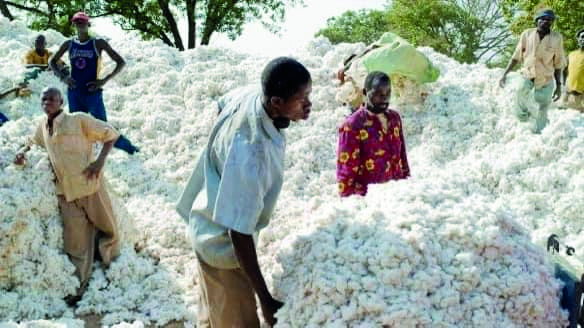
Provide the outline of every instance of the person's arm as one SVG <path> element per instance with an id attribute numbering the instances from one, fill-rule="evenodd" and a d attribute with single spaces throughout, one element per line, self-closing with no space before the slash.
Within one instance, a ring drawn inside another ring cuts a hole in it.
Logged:
<path id="1" fill-rule="evenodd" d="M 107 53 L 110 58 L 115 61 L 116 65 L 112 72 L 102 79 L 98 79 L 95 81 L 88 83 L 88 91 L 94 91 L 101 88 L 102 86 L 119 73 L 124 67 L 126 63 L 122 57 L 110 46 L 108 42 L 102 39 L 96 39 L 96 47 L 99 54 L 103 50 Z"/>
<path id="2" fill-rule="evenodd" d="M 106 158 L 113 147 L 115 140 L 111 140 L 103 143 L 103 147 L 96 161 L 90 164 L 82 173 L 86 176 L 88 180 L 98 178 L 105 164 Z"/>
<path id="3" fill-rule="evenodd" d="M 31 144 L 36 144 L 44 148 L 44 142 L 42 134 L 42 126 L 39 125 L 33 137 L 28 139 L 26 143 L 19 149 L 16 155 L 13 163 L 20 166 L 25 164 L 26 160 L 26 154 L 31 148 Z"/>
<path id="4" fill-rule="evenodd" d="M 116 140 L 119 138 L 120 134 L 107 123 L 96 119 L 86 114 L 77 114 L 81 122 L 82 131 L 87 139 L 93 142 L 99 142 L 103 143 L 103 147 L 97 159 L 86 168 L 82 173 L 89 179 L 98 178 L 105 164 L 106 159 Z"/>
<path id="5" fill-rule="evenodd" d="M 75 88 L 75 81 L 71 77 L 64 74 L 59 68 L 58 64 L 65 52 L 69 50 L 70 44 L 70 39 L 62 44 L 58 51 L 50 58 L 49 63 L 50 68 L 56 76 L 67 84 L 71 88 Z"/>
<path id="6" fill-rule="evenodd" d="M 567 68 L 567 63 L 563 44 L 563 40 L 560 35 L 559 44 L 556 50 L 554 56 L 554 76 L 556 83 L 556 88 L 555 88 L 552 100 L 557 101 L 561 96 L 562 86 L 563 82 L 562 75 L 562 71 Z"/>
<path id="7" fill-rule="evenodd" d="M 503 88 L 505 87 L 507 74 L 514 69 L 516 65 L 520 62 L 523 57 L 523 53 L 526 47 L 526 40 L 527 36 L 526 32 L 523 32 L 520 37 L 520 39 L 516 46 L 515 50 L 509 63 L 502 77 L 499 82 L 499 86 Z"/>
<path id="8" fill-rule="evenodd" d="M 568 69 L 569 63 L 569 56 L 566 61 L 566 67 L 564 68 L 563 75 L 563 84 L 566 85 L 567 78 L 569 73 Z"/>
<path id="9" fill-rule="evenodd" d="M 499 83 L 500 87 L 503 89 L 506 83 L 506 77 L 509 72 L 514 69 L 518 62 L 518 60 L 512 58 L 509 63 Z"/>
<path id="10" fill-rule="evenodd" d="M 557 69 L 554 71 L 554 75 L 556 83 L 556 88 L 555 88 L 552 100 L 555 101 L 556 101 L 560 98 L 562 86 L 562 71 L 561 69 Z"/>
<path id="11" fill-rule="evenodd" d="M 410 176 L 410 170 L 409 163 L 407 157 L 406 144 L 403 132 L 403 125 L 400 117 L 399 125 L 400 129 L 399 134 L 400 134 L 401 146 L 401 151 L 400 156 L 402 168 L 403 178 L 406 178 Z"/>
<path id="12" fill-rule="evenodd" d="M 230 228 L 229 233 L 239 265 L 248 277 L 253 289 L 258 296 L 264 317 L 267 323 L 271 326 L 275 325 L 276 321 L 274 315 L 283 305 L 283 303 L 273 298 L 268 289 L 260 269 L 254 242 L 252 235 L 243 234 L 231 229 Z"/>

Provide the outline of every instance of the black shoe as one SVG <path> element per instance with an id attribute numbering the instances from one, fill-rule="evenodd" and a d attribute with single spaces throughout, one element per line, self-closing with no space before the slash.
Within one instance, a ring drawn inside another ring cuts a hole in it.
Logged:
<path id="1" fill-rule="evenodd" d="M 136 146 L 132 145 L 131 145 L 129 149 L 127 150 L 128 154 L 132 155 L 138 152 L 140 152 L 140 148 Z"/>
<path id="2" fill-rule="evenodd" d="M 65 297 L 64 300 L 68 306 L 73 307 L 75 307 L 80 300 L 81 300 L 82 296 L 78 295 L 69 295 Z"/>

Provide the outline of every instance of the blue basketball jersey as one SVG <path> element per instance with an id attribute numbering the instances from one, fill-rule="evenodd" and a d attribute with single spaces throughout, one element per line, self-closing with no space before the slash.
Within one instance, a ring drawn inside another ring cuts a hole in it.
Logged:
<path id="1" fill-rule="evenodd" d="M 94 81 L 98 78 L 99 65 L 100 57 L 95 45 L 95 39 L 93 37 L 87 41 L 82 43 L 77 39 L 72 39 L 70 43 L 69 52 L 69 56 L 71 68 L 71 78 L 76 81 L 76 87 L 86 90 L 87 88 L 87 83 Z"/>

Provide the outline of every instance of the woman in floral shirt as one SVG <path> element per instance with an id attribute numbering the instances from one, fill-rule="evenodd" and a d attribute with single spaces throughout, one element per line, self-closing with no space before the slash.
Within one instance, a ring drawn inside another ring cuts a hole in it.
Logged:
<path id="1" fill-rule="evenodd" d="M 344 197 L 354 194 L 365 195 L 367 191 L 367 185 L 373 183 L 382 183 L 390 180 L 403 179 L 410 175 L 401 120 L 399 113 L 389 108 L 389 100 L 391 92 L 390 78 L 383 72 L 372 72 L 367 76 L 363 92 L 367 97 L 367 104 L 363 105 L 346 119 L 339 129 L 339 136 L 337 168 L 337 177 L 340 195 Z"/>

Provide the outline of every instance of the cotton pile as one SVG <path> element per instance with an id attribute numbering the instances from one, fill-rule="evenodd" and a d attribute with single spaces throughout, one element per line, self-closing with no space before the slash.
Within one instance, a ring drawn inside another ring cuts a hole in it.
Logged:
<path id="1" fill-rule="evenodd" d="M 553 278 L 552 269 L 543 248 L 548 235 L 555 233 L 576 249 L 576 258 L 583 260 L 582 220 L 584 215 L 584 118 L 575 111 L 550 110 L 550 123 L 540 136 L 531 133 L 529 124 L 518 123 L 511 113 L 516 79 L 510 77 L 510 87 L 501 90 L 496 83 L 503 72 L 478 65 L 462 65 L 425 47 L 421 49 L 443 73 L 439 80 L 428 86 L 430 93 L 424 104 L 400 105 L 412 175 L 409 179 L 371 187 L 366 198 L 339 199 L 335 179 L 336 126 L 350 111 L 336 103 L 333 72 L 349 54 L 364 48 L 362 44 L 331 45 L 325 38 L 313 39 L 302 52 L 291 54 L 308 67 L 313 78 L 311 119 L 288 128 L 285 181 L 273 220 L 260 236 L 257 252 L 268 286 L 285 305 L 278 314 L 280 327 L 328 326 L 341 327 L 413 326 L 558 327 L 565 325 L 567 314 L 559 308 L 560 283 Z M 130 36 L 110 43 L 126 60 L 128 66 L 103 88 L 109 121 L 142 150 L 132 158 L 116 149 L 109 157 L 105 173 L 126 240 L 121 256 L 107 269 L 97 265 L 78 309 L 67 308 L 62 298 L 77 286 L 74 270 L 62 250 L 62 230 L 46 152 L 35 147 L 29 154 L 27 167 L 18 168 L 11 164 L 14 154 L 42 117 L 38 94 L 46 85 L 64 86 L 48 72 L 30 83 L 33 96 L 0 101 L 0 111 L 13 120 L 0 128 L 0 257 L 0 319 L 10 328 L 22 322 L 51 318 L 56 328 L 89 313 L 100 314 L 103 326 L 164 325 L 175 320 L 191 326 L 197 319 L 198 293 L 196 263 L 185 225 L 173 209 L 216 116 L 216 99 L 234 88 L 259 82 L 260 73 L 270 58 L 254 57 L 224 48 L 202 47 L 181 53 L 158 42 L 145 42 Z M 19 60 L 36 35 L 19 23 L 0 19 L 0 55 L 9 59 L 0 63 L 1 88 L 10 87 L 23 71 Z M 48 45 L 53 50 L 65 39 L 56 32 L 46 32 Z M 104 71 L 109 72 L 114 65 L 106 56 Z"/>

